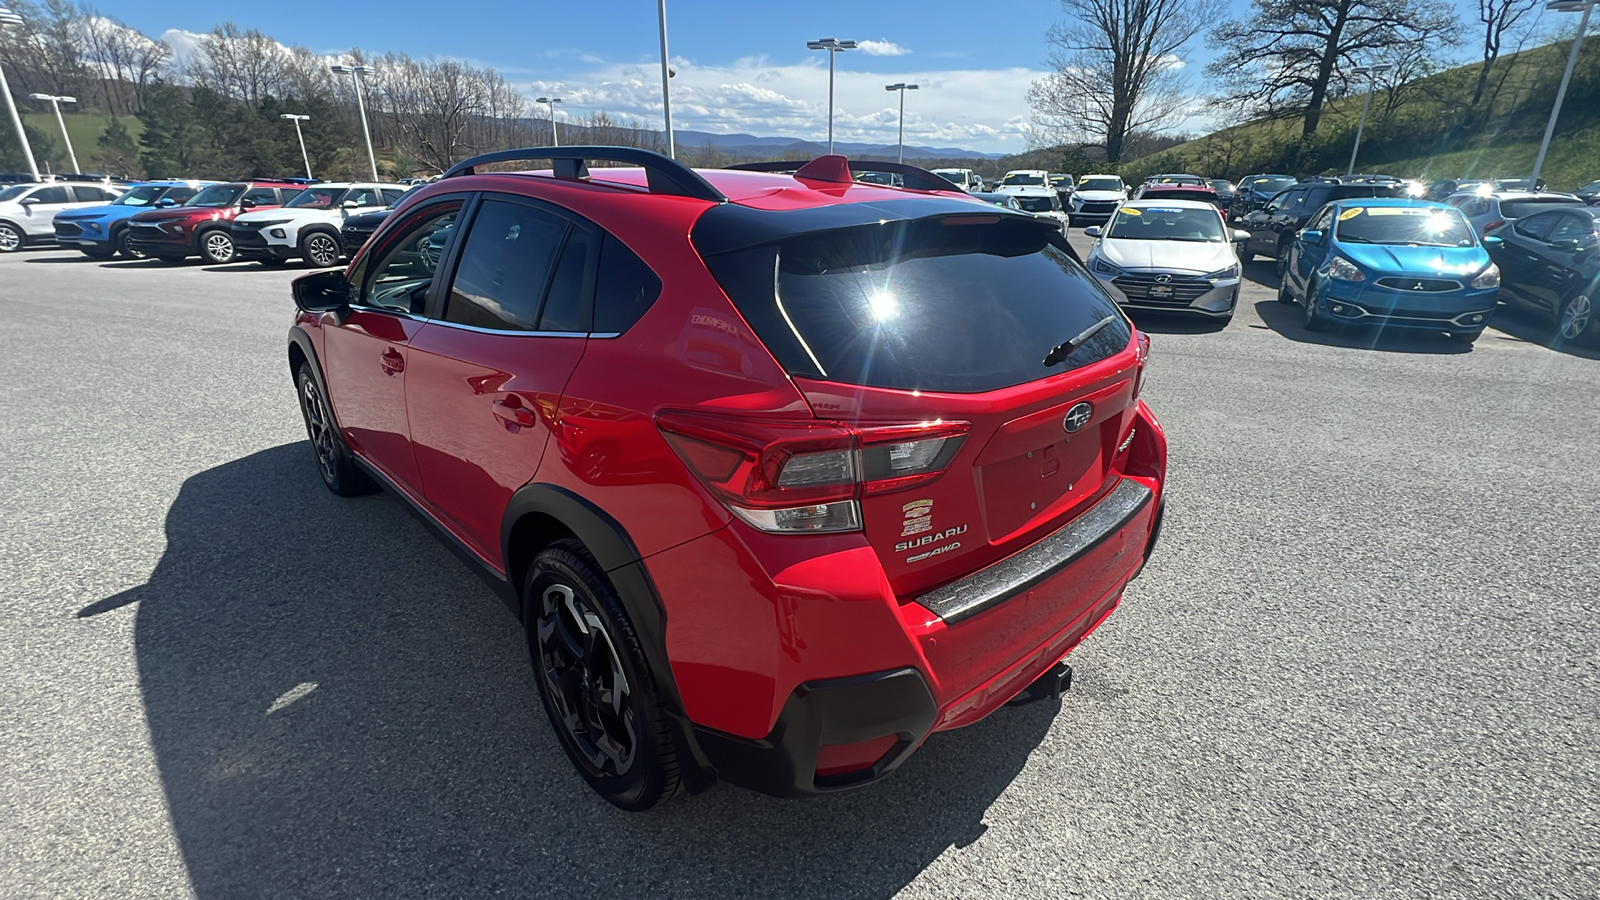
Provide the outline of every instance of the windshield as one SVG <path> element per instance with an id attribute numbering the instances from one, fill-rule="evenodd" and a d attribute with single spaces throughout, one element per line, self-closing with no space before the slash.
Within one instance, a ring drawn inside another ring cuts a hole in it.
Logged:
<path id="1" fill-rule="evenodd" d="M 1108 227 L 1105 236 L 1116 239 L 1149 240 L 1170 240 L 1200 242 L 1227 242 L 1221 219 L 1215 210 L 1168 207 L 1136 208 L 1124 207 L 1116 213 Z"/>
<path id="2" fill-rule="evenodd" d="M 1225 180 L 1218 179 L 1208 181 L 1207 184 L 1219 192 L 1234 190 L 1233 185 Z"/>
<path id="3" fill-rule="evenodd" d="M 1244 185 L 1255 192 L 1268 195 L 1274 194 L 1297 183 L 1296 179 L 1284 176 L 1262 176 L 1250 180 Z"/>
<path id="4" fill-rule="evenodd" d="M 214 208 L 223 208 L 231 206 L 245 188 L 241 185 L 213 185 L 202 190 L 186 205 L 195 207 Z"/>
<path id="5" fill-rule="evenodd" d="M 1339 213 L 1336 228 L 1336 239 L 1349 243 L 1459 247 L 1470 247 L 1478 243 L 1471 228 L 1458 210 L 1432 207 L 1349 207 Z"/>
<path id="6" fill-rule="evenodd" d="M 0 189 L 0 202 L 5 202 L 13 200 L 25 193 L 35 185 L 24 184 L 22 185 L 16 185 Z"/>
<path id="7" fill-rule="evenodd" d="M 950 170 L 935 170 L 934 173 L 947 180 L 955 184 L 964 184 L 966 179 L 964 174 L 958 171 Z"/>
<path id="8" fill-rule="evenodd" d="M 1044 184 L 1042 177 L 1036 174 L 1031 174 L 1013 173 L 1005 176 L 1001 185 L 1012 186 L 1039 186 Z"/>
<path id="9" fill-rule="evenodd" d="M 1543 197 L 1537 198 L 1510 200 L 1503 200 L 1499 203 L 1501 214 L 1506 218 L 1517 218 L 1548 209 L 1564 207 L 1579 207 L 1587 205 L 1580 200 L 1560 197 Z"/>
<path id="10" fill-rule="evenodd" d="M 285 204 L 285 208 L 331 209 L 336 207 L 348 189 L 341 188 L 311 187 L 306 189 Z"/>
<path id="11" fill-rule="evenodd" d="M 1035 213 L 1049 212 L 1057 208 L 1057 201 L 1052 197 L 1017 196 L 1016 200 L 1018 207 L 1025 211 Z"/>
<path id="12" fill-rule="evenodd" d="M 1069 254 L 1058 231 L 1030 219 L 1000 217 L 994 222 L 979 214 L 958 227 L 945 220 L 900 221 L 803 234 L 773 245 L 708 258 L 709 265 L 747 322 L 791 374 L 847 384 L 907 390 L 977 392 L 994 390 L 1044 378 L 1061 370 L 1042 363 L 1050 349 L 1108 317 L 1113 319 L 1071 357 L 1069 365 L 1083 366 L 1116 354 L 1128 346 L 1132 330 L 1113 304 Z"/>
<path id="13" fill-rule="evenodd" d="M 166 188 L 156 185 L 147 185 L 133 188 L 114 201 L 109 205 L 138 207 L 151 206 Z"/>
<path id="14" fill-rule="evenodd" d="M 1078 187 L 1079 191 L 1104 191 L 1119 192 L 1123 190 L 1123 184 L 1119 178 L 1084 178 Z"/>

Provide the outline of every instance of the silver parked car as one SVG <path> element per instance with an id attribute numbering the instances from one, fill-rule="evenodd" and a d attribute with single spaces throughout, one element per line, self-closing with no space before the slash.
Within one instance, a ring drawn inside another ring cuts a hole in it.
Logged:
<path id="1" fill-rule="evenodd" d="M 1459 209 L 1468 220 L 1479 237 L 1523 216 L 1553 208 L 1584 206 L 1584 201 L 1575 195 L 1555 192 L 1513 191 L 1498 192 L 1466 191 L 1450 195 L 1444 202 Z"/>

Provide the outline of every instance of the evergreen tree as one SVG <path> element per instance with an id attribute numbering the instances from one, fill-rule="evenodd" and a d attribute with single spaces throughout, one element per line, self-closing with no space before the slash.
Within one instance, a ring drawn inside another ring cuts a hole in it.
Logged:
<path id="1" fill-rule="evenodd" d="M 9 173 L 28 173 L 28 162 L 14 131 L 9 127 L 4 127 L 0 134 L 0 170 Z M 25 123 L 24 129 L 35 160 L 41 173 L 51 169 L 50 163 L 57 151 L 56 141 L 47 134 Z"/>
<path id="2" fill-rule="evenodd" d="M 145 109 L 138 114 L 145 127 L 140 139 L 140 161 L 147 176 L 156 178 L 201 177 L 214 174 L 220 160 L 221 153 L 197 115 L 194 106 L 181 88 L 163 82 L 152 85 L 147 95 Z"/>
<path id="3" fill-rule="evenodd" d="M 138 145 L 119 117 L 111 116 L 106 130 L 96 139 L 100 154 L 100 169 L 106 173 L 133 177 L 137 177 L 141 174 Z"/>

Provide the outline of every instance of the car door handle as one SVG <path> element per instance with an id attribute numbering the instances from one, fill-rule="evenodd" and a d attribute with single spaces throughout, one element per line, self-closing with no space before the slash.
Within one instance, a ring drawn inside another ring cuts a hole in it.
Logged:
<path id="1" fill-rule="evenodd" d="M 402 373 L 405 368 L 404 357 L 392 347 L 386 349 L 380 356 L 380 365 L 387 375 L 393 376 Z"/>
<path id="2" fill-rule="evenodd" d="M 494 414 L 503 421 L 510 431 L 514 425 L 517 429 L 533 427 L 537 421 L 532 411 L 522 405 L 521 400 L 513 395 L 495 400 L 493 404 Z"/>

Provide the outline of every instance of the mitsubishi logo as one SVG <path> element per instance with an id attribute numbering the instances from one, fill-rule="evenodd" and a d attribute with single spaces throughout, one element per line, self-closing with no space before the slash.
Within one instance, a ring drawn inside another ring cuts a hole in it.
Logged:
<path id="1" fill-rule="evenodd" d="M 1420 282 L 1415 283 L 1411 290 L 1415 291 L 1423 291 L 1426 289 L 1424 283 Z"/>
<path id="2" fill-rule="evenodd" d="M 1155 276 L 1154 281 L 1159 284 L 1167 284 L 1171 282 L 1172 278 L 1171 274 L 1160 274 Z"/>
<path id="3" fill-rule="evenodd" d="M 1093 413 L 1093 406 L 1087 402 L 1079 402 L 1068 410 L 1063 421 L 1063 428 L 1069 434 L 1078 432 L 1091 420 Z"/>

